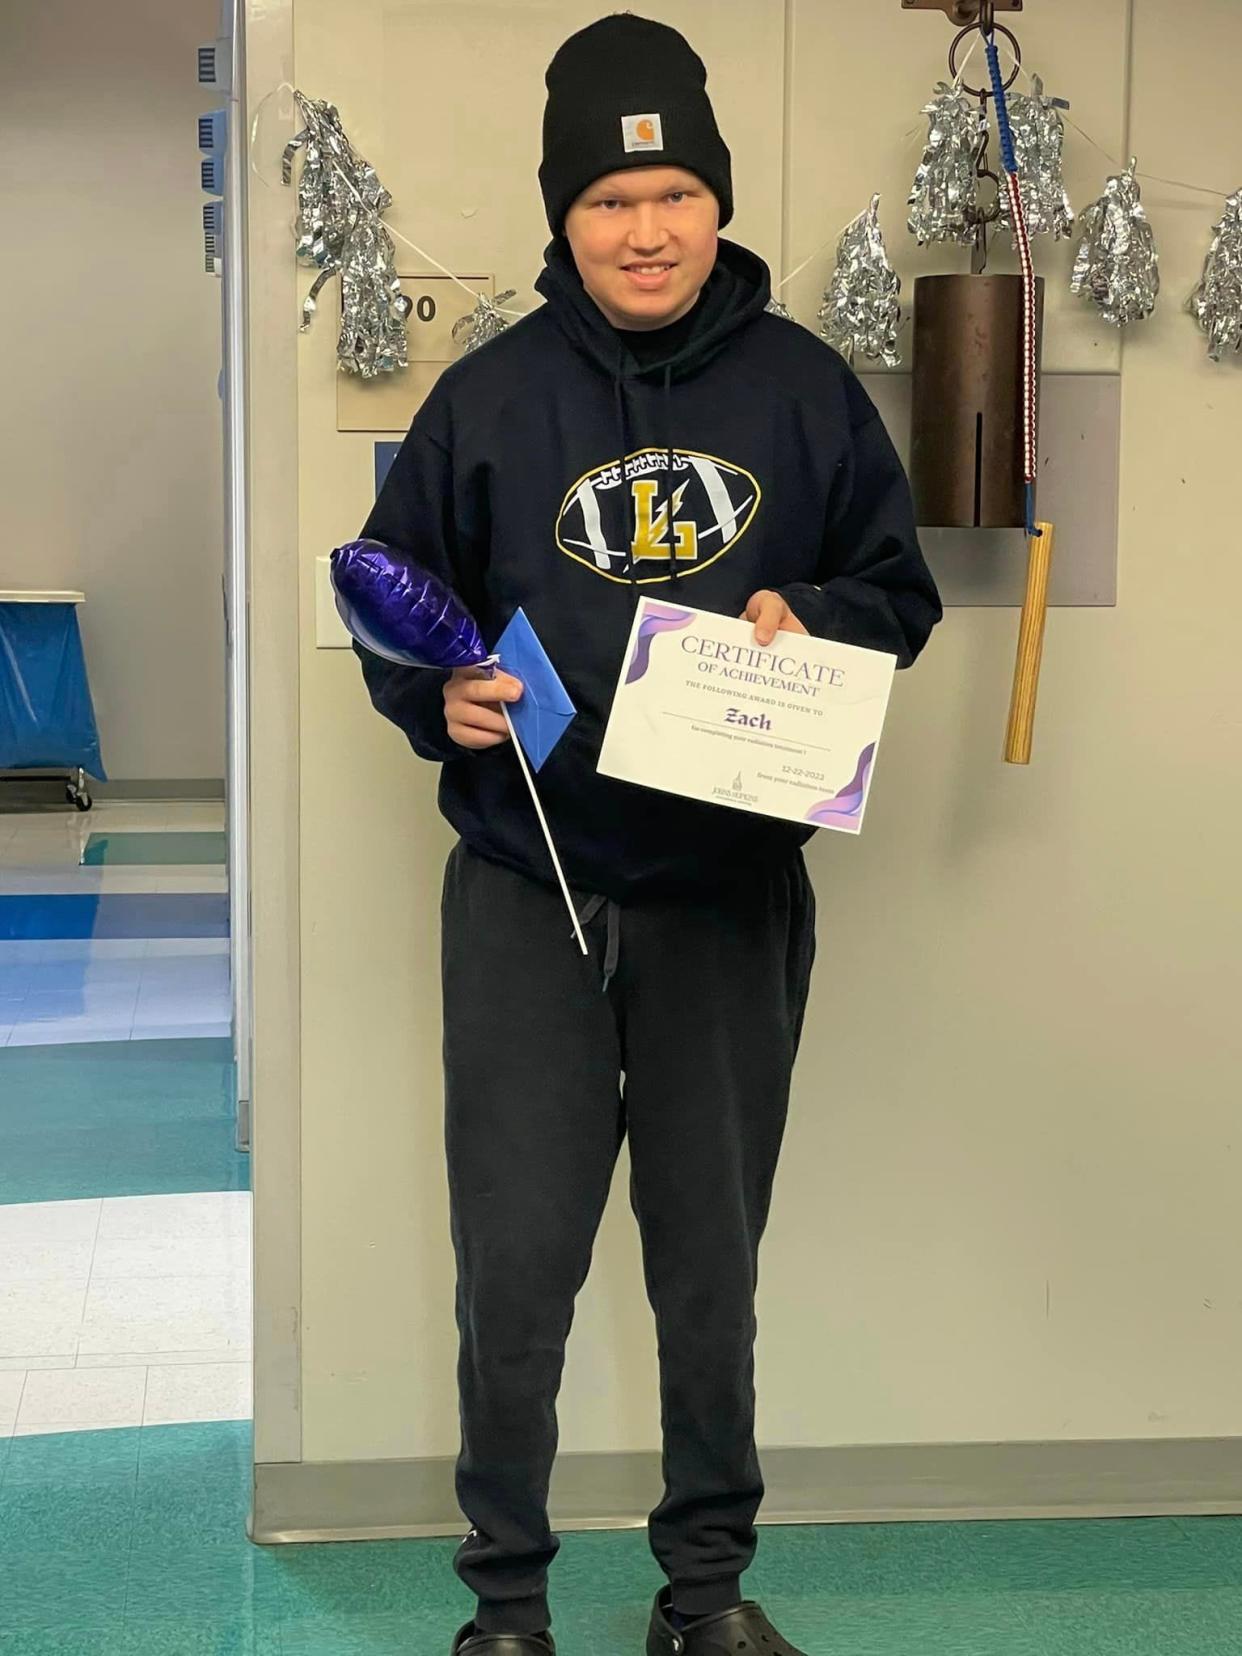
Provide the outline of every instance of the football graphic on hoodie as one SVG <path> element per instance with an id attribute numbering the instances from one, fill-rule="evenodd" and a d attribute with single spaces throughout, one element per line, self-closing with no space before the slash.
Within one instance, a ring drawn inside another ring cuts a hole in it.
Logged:
<path id="1" fill-rule="evenodd" d="M 731 550 L 752 523 L 762 497 L 757 479 L 743 468 L 713 456 L 688 450 L 648 447 L 628 456 L 624 468 L 613 458 L 577 480 L 567 492 L 557 521 L 557 545 L 570 557 L 612 580 L 629 581 L 631 566 L 636 583 L 667 581 L 672 557 L 680 574 L 693 575 Z"/>

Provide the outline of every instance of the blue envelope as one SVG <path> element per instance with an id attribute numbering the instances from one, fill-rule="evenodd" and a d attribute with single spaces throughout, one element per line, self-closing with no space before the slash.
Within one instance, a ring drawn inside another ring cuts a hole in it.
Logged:
<path id="1" fill-rule="evenodd" d="M 519 607 L 494 647 L 501 669 L 521 681 L 525 695 L 508 709 L 516 734 L 533 769 L 539 770 L 575 716 L 576 710 L 523 610 Z"/>

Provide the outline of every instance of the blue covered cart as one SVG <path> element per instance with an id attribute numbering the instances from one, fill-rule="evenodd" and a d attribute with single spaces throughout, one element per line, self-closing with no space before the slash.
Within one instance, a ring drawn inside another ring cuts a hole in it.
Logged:
<path id="1" fill-rule="evenodd" d="M 67 800 L 82 812 L 91 808 L 87 777 L 106 780 L 75 606 L 85 600 L 81 592 L 0 591 L 0 773 L 65 772 Z"/>

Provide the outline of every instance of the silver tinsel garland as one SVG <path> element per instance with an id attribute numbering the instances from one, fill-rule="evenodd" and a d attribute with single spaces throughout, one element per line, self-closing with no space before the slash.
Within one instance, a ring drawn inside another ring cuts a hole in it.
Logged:
<path id="1" fill-rule="evenodd" d="M 493 300 L 482 294 L 478 294 L 475 309 L 452 325 L 453 342 L 462 344 L 463 354 L 468 354 L 495 338 L 510 325 L 510 318 L 499 309 L 516 296 L 516 290 L 507 290 Z"/>
<path id="2" fill-rule="evenodd" d="M 380 217 L 392 199 L 369 164 L 357 154 L 343 129 L 337 109 L 325 101 L 312 99 L 295 90 L 294 96 L 304 127 L 286 146 L 282 158 L 282 181 L 291 184 L 294 155 L 301 149 L 305 151 L 297 188 L 298 207 L 294 223 L 295 254 L 299 262 L 316 266 L 320 270 L 304 302 L 300 331 L 307 331 L 315 313 L 317 296 L 327 281 L 341 274 L 341 324 L 337 344 L 338 368 L 370 378 L 408 366 L 405 324 L 413 303 L 402 293 L 394 262 L 395 247 Z"/>
<path id="3" fill-rule="evenodd" d="M 1219 363 L 1228 351 L 1242 352 L 1242 189 L 1227 198 L 1224 215 L 1214 227 L 1213 238 L 1202 277 L 1188 300 L 1187 307 L 1209 340 L 1209 357 Z"/>
<path id="4" fill-rule="evenodd" d="M 977 163 L 987 132 L 986 114 L 979 102 L 960 88 L 941 82 L 923 112 L 929 119 L 929 131 L 924 152 L 909 197 L 909 229 L 921 244 L 946 241 L 972 245 L 977 237 L 973 215 L 978 199 Z"/>
<path id="5" fill-rule="evenodd" d="M 765 311 L 791 321 L 796 320 L 785 304 L 773 295 L 765 307 Z"/>
<path id="6" fill-rule="evenodd" d="M 1068 238 L 1073 234 L 1074 216 L 1062 175 L 1065 130 L 1060 111 L 1065 101 L 1045 97 L 1041 78 L 1031 75 L 1032 93 L 1010 93 L 1007 100 L 1019 175 L 1019 185 L 1029 234 L 1051 234 L 1054 239 Z M 1001 192 L 999 226 L 1013 231 L 1007 194 Z"/>
<path id="7" fill-rule="evenodd" d="M 869 207 L 848 226 L 838 242 L 836 266 L 819 311 L 820 335 L 852 364 L 857 353 L 893 368 L 902 361 L 897 349 L 897 334 L 901 319 L 900 301 L 901 281 L 888 258 L 879 218 L 880 195 L 876 194 Z"/>
<path id="8" fill-rule="evenodd" d="M 1071 292 L 1089 299 L 1107 322 L 1120 327 L 1146 318 L 1153 312 L 1161 285 L 1152 227 L 1141 202 L 1135 159 L 1124 173 L 1109 178 L 1105 194 L 1080 215 L 1083 236 L 1072 275 Z"/>

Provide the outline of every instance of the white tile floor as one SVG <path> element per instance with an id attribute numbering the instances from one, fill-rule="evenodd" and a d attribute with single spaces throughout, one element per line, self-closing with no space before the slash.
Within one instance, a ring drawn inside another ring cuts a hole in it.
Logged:
<path id="1" fill-rule="evenodd" d="M 49 859 L 41 866 L 34 851 L 47 848 L 29 845 L 30 859 L 21 866 L 14 866 L 0 860 L 0 895 L 82 893 L 109 894 L 223 892 L 227 890 L 227 874 L 214 867 L 166 865 L 153 869 L 127 867 L 93 866 L 64 871 Z M 7 853 L 0 848 L 0 859 L 4 859 Z"/>
<path id="2" fill-rule="evenodd" d="M 251 1415 L 251 1199 L 248 1192 L 205 1193 L 0 1205 L 0 1437 L 137 1425 L 247 1418 Z M 0 941 L 0 1046 L 229 1034 L 228 944 L 226 939 L 46 940 Z M 216 891 L 224 888 L 220 870 L 188 866 L 80 868 L 79 861 L 90 833 L 222 829 L 224 808 L 217 804 L 101 804 L 90 813 L 0 814 L 0 895 L 55 892 Z"/>
<path id="3" fill-rule="evenodd" d="M 251 1199 L 245 1191 L 0 1206 L 0 1436 L 181 1421 L 248 1418 L 250 1410 L 251 1303 Z"/>
<path id="4" fill-rule="evenodd" d="M 64 841 L 76 844 L 75 861 L 91 835 L 98 832 L 189 831 L 221 831 L 224 827 L 224 806 L 222 801 L 137 801 L 101 800 L 86 814 L 56 806 L 35 810 L 0 810 L 0 853 L 8 835 L 46 836 L 51 831 Z"/>

